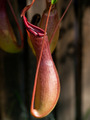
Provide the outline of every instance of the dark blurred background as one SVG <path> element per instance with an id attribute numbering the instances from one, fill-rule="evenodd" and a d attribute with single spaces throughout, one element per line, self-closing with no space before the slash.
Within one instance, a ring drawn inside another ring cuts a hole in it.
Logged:
<path id="1" fill-rule="evenodd" d="M 53 54 L 53 58 L 55 62 L 60 77 L 61 87 L 61 92 L 59 100 L 55 108 L 50 115 L 42 119 L 43 120 L 90 120 L 90 61 L 90 52 L 89 54 L 90 48 L 90 0 L 73 0 L 73 1 L 67 13 L 62 21 L 60 25 L 60 33 L 58 43 L 56 48 Z M 30 3 L 33 0 L 10 0 L 21 27 L 22 27 L 24 38 L 24 48 L 22 52 L 15 54 L 10 54 L 5 52 L 0 49 L 0 120 L 35 120 L 37 119 L 30 115 L 30 104 L 32 93 L 35 74 L 36 66 L 36 59 L 27 43 L 27 35 L 20 14 L 25 5 Z M 27 15 L 28 19 L 31 21 L 34 14 L 39 13 L 41 16 L 45 7 L 45 0 L 36 0 L 35 4 L 33 6 L 30 10 Z M 59 16 L 63 16 L 62 15 L 69 2 L 69 0 L 58 0 L 57 4 L 57 8 Z M 11 18 L 11 14 L 7 14 L 10 16 Z"/>

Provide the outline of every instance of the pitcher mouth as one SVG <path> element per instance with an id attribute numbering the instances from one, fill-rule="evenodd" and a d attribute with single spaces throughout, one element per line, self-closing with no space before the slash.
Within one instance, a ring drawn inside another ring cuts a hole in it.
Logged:
<path id="1" fill-rule="evenodd" d="M 24 15 L 23 18 L 26 28 L 28 31 L 36 36 L 38 36 L 43 37 L 45 33 L 45 31 L 39 27 L 36 26 L 28 22 L 26 17 Z M 46 34 L 47 34 L 47 33 L 46 32 Z"/>

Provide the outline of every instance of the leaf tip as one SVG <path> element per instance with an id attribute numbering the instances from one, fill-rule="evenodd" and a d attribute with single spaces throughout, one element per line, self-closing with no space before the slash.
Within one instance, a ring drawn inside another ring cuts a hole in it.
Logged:
<path id="1" fill-rule="evenodd" d="M 56 3 L 58 1 L 56 0 L 51 0 L 51 3 L 52 5 Z"/>

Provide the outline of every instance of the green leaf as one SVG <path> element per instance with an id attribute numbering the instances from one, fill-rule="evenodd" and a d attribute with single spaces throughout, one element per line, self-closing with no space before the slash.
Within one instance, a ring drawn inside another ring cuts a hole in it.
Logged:
<path id="1" fill-rule="evenodd" d="M 51 4 L 55 4 L 57 1 L 58 0 L 51 0 Z"/>

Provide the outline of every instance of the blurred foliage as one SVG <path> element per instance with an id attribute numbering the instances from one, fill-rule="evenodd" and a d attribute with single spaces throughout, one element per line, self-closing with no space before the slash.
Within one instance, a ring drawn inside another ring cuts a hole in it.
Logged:
<path id="1" fill-rule="evenodd" d="M 84 120 L 90 120 L 90 110 L 89 108 L 86 114 L 83 119 Z"/>

